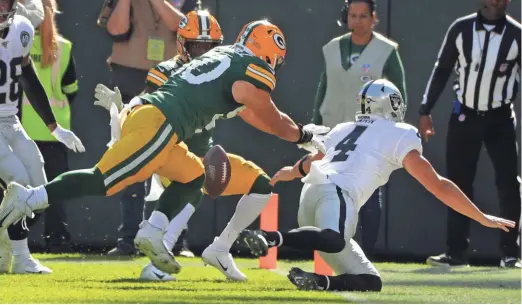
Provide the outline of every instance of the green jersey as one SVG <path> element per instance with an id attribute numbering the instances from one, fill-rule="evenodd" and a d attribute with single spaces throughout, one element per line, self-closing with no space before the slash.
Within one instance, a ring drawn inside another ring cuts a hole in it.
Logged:
<path id="1" fill-rule="evenodd" d="M 164 85 L 154 92 L 140 96 L 145 100 L 159 108 L 172 126 L 181 141 L 190 138 L 194 135 L 214 128 L 216 119 L 227 119 L 235 116 L 245 107 L 235 101 L 232 94 L 232 85 L 237 81 L 246 81 L 263 90 L 270 92 L 274 89 L 276 83 L 275 72 L 266 62 L 256 57 L 247 49 L 239 45 L 217 47 L 201 56 L 184 65 L 168 77 Z"/>
<path id="2" fill-rule="evenodd" d="M 155 91 L 165 84 L 169 76 L 183 66 L 184 62 L 178 57 L 176 57 L 160 63 L 149 70 L 146 80 L 146 86 L 151 89 L 149 92 Z M 203 157 L 213 145 L 212 137 L 213 135 L 213 130 L 206 130 L 184 141 L 190 151 L 199 156 Z"/>

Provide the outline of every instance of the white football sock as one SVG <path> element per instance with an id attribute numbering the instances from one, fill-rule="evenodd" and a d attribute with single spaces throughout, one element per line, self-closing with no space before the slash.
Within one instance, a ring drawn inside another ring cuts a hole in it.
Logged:
<path id="1" fill-rule="evenodd" d="M 240 232 L 247 228 L 260 214 L 268 202 L 272 194 L 249 194 L 243 196 L 238 203 L 234 214 L 229 222 L 217 240 L 214 242 L 217 248 L 224 251 L 229 251 L 232 245 L 238 237 Z"/>
<path id="2" fill-rule="evenodd" d="M 159 211 L 153 211 L 151 215 L 148 220 L 148 221 L 153 227 L 163 230 L 161 231 L 165 231 L 169 223 L 167 216 L 163 213 Z"/>
<path id="3" fill-rule="evenodd" d="M 48 197 L 47 192 L 44 186 L 40 184 L 40 186 L 33 188 L 29 188 L 30 191 L 34 192 L 34 196 L 30 197 L 27 203 L 31 208 L 33 210 L 37 210 L 44 209 L 48 207 Z"/>
<path id="4" fill-rule="evenodd" d="M 188 203 L 183 210 L 180 211 L 170 222 L 167 228 L 167 230 L 164 236 L 164 242 L 168 250 L 172 250 L 182 232 L 186 227 L 189 220 L 195 211 L 195 207 L 192 204 Z"/>
<path id="5" fill-rule="evenodd" d="M 24 258 L 28 258 L 31 256 L 28 245 L 28 239 L 26 238 L 22 240 L 13 240 L 11 241 L 12 245 L 12 252 L 13 256 L 23 257 Z"/>

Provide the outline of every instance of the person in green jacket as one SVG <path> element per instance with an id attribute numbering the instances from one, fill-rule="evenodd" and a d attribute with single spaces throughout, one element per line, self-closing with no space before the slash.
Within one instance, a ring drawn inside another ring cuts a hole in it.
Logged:
<path id="1" fill-rule="evenodd" d="M 374 28 L 378 21 L 376 14 L 376 0 L 347 0 L 342 7 L 339 25 L 346 25 L 349 32 L 333 39 L 322 48 L 325 66 L 321 75 L 315 100 L 312 122 L 318 125 L 323 125 L 331 128 L 340 123 L 354 120 L 357 109 L 356 95 L 361 85 L 370 80 L 385 78 L 397 85 L 405 102 L 407 103 L 406 85 L 404 69 L 398 50 L 398 44 L 375 31 Z M 365 252 L 371 257 L 377 240 L 380 221 L 382 191 L 380 187 L 371 197 L 361 210 L 359 224 L 364 229 L 362 233 L 362 246 Z"/>

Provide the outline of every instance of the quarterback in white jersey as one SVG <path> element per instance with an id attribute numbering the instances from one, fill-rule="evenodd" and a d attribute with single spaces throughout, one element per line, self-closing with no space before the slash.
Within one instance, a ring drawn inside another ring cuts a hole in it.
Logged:
<path id="1" fill-rule="evenodd" d="M 43 87 L 38 79 L 30 57 L 34 34 L 34 29 L 28 19 L 16 14 L 17 0 L 0 0 L 0 184 L 3 188 L 12 181 L 28 186 L 33 185 L 40 185 L 47 182 L 44 170 L 43 159 L 36 145 L 28 136 L 17 117 L 19 103 L 24 92 L 32 105 L 56 138 L 70 149 L 81 152 L 85 150 L 80 140 L 70 131 L 63 128 L 57 124 L 50 106 L 48 98 Z M 37 217 L 27 221 L 23 220 L 12 226 L 6 231 L 0 232 L 0 273 L 8 273 L 13 259 L 13 273 L 48 273 L 53 272 L 48 268 L 43 266 L 31 256 L 27 244 L 27 238 L 11 242 L 9 237 L 22 231 L 36 221 Z"/>
<path id="2" fill-rule="evenodd" d="M 514 227 L 515 222 L 484 214 L 465 196 L 455 184 L 437 174 L 431 165 L 422 155 L 422 143 L 416 128 L 408 124 L 402 122 L 405 111 L 403 99 L 398 89 L 388 80 L 376 80 L 365 83 L 358 96 L 361 109 L 354 122 L 341 123 L 334 128 L 324 137 L 324 146 L 317 152 L 305 156 L 292 167 L 283 167 L 272 179 L 271 183 L 302 178 L 304 184 L 301 195 L 298 216 L 299 228 L 289 232 L 245 231 L 240 235 L 240 241 L 249 247 L 254 255 L 265 255 L 269 246 L 279 246 L 283 245 L 304 250 L 318 250 L 321 256 L 335 272 L 337 276 L 327 276 L 306 272 L 298 268 L 291 268 L 288 277 L 291 282 L 300 289 L 350 291 L 381 291 L 382 283 L 379 273 L 352 238 L 356 232 L 359 210 L 377 188 L 385 184 L 393 171 L 403 167 L 429 191 L 448 206 L 488 227 L 506 229 Z"/>

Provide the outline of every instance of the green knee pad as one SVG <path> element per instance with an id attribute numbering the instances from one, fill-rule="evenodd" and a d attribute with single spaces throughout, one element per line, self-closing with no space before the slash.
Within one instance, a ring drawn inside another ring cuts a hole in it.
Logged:
<path id="1" fill-rule="evenodd" d="M 272 187 L 269 182 L 270 182 L 270 178 L 266 175 L 260 175 L 255 181 L 252 186 L 248 194 L 269 194 L 271 193 L 273 188 Z"/>

